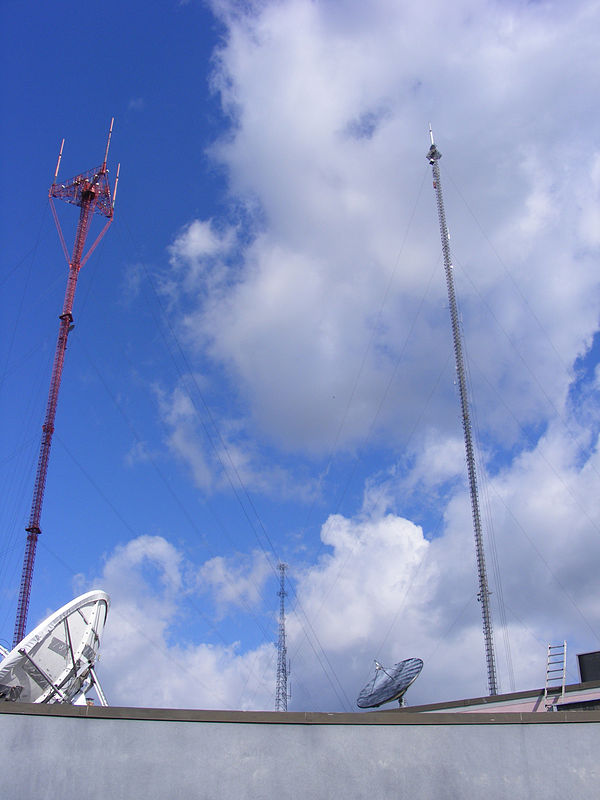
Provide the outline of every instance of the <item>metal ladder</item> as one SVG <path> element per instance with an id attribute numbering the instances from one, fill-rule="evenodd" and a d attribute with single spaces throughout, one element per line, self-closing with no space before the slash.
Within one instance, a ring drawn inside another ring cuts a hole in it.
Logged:
<path id="1" fill-rule="evenodd" d="M 547 664 L 544 697 L 545 706 L 546 710 L 555 710 L 560 701 L 564 698 L 565 692 L 566 672 L 567 644 L 565 640 L 563 643 L 558 645 L 548 645 L 547 658 Z M 551 694 L 553 699 L 549 699 L 549 694 Z M 560 690 L 560 694 L 556 696 L 558 690 Z"/>

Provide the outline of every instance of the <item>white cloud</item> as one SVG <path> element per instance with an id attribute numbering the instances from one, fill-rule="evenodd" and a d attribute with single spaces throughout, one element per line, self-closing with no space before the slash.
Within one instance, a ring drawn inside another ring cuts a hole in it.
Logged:
<path id="1" fill-rule="evenodd" d="M 227 170 L 233 198 L 260 212 L 254 240 L 244 247 L 235 280 L 226 281 L 216 267 L 218 288 L 184 315 L 185 334 L 222 366 L 263 434 L 279 446 L 311 454 L 353 447 L 374 429 L 389 441 L 401 442 L 415 425 L 443 428 L 457 419 L 445 411 L 452 402 L 446 379 L 438 384 L 450 349 L 433 193 L 416 201 L 426 168 L 427 124 L 432 116 L 443 153 L 442 169 L 475 393 L 487 410 L 482 425 L 509 443 L 519 440 L 519 427 L 553 415 L 565 396 L 571 362 L 584 350 L 596 326 L 599 295 L 595 259 L 591 257 L 594 202 L 583 219 L 572 197 L 594 197 L 594 146 L 588 127 L 577 124 L 589 115 L 588 101 L 598 81 L 593 30 L 599 26 L 593 4 L 579 3 L 566 15 L 556 7 L 461 2 L 436 8 L 380 2 L 361 10 L 356 4 L 294 2 L 251 5 L 248 9 L 216 1 L 213 8 L 228 24 L 229 37 L 218 53 L 214 81 L 233 127 L 212 152 Z M 212 254 L 230 243 L 230 228 L 217 235 L 213 222 L 193 221 L 179 246 Z M 184 283 L 190 293 L 204 286 L 207 271 L 190 268 Z M 459 195 L 475 210 L 476 224 Z M 507 407 L 516 414 L 519 425 L 507 417 Z"/>
<path id="2" fill-rule="evenodd" d="M 145 266 L 140 263 L 135 263 L 126 265 L 121 283 L 120 297 L 119 302 L 126 308 L 139 296 L 143 281 Z"/>
<path id="3" fill-rule="evenodd" d="M 200 489 L 209 493 L 233 487 L 235 491 L 255 491 L 284 498 L 297 498 L 307 501 L 314 499 L 318 491 L 315 480 L 309 477 L 292 474 L 285 467 L 275 464 L 267 464 L 257 444 L 252 441 L 243 420 L 227 419 L 222 417 L 217 420 L 210 410 L 203 393 L 207 391 L 207 380 L 203 375 L 185 376 L 170 394 L 155 386 L 159 404 L 160 414 L 167 430 L 166 442 L 169 449 L 191 472 L 194 482 Z"/>
<path id="4" fill-rule="evenodd" d="M 419 656 L 425 660 L 424 672 L 410 692 L 409 703 L 425 702 L 486 694 L 485 666 L 469 499 L 464 489 L 458 489 L 446 507 L 444 535 L 427 542 L 421 529 L 401 517 L 381 511 L 381 506 L 353 520 L 333 516 L 323 527 L 322 538 L 334 550 L 296 580 L 300 607 L 290 615 L 291 653 L 298 680 L 305 688 L 295 693 L 299 707 L 309 707 L 319 699 L 325 708 L 344 707 L 325 675 L 314 652 L 318 638 L 344 688 L 345 697 L 353 702 L 374 658 L 389 664 L 404 657 Z M 508 635 L 516 690 L 543 686 L 546 644 L 568 638 L 570 683 L 579 680 L 575 654 L 600 646 L 600 605 L 594 588 L 600 552 L 598 502 L 589 500 L 599 467 L 597 448 L 583 465 L 577 465 L 577 448 L 569 438 L 552 431 L 510 471 L 488 480 L 485 494 L 490 498 L 508 629 L 503 631 L 498 606 L 499 596 L 487 523 L 485 527 L 489 583 L 492 591 L 498 673 L 502 691 L 512 689 L 503 636 Z M 547 468 L 551 458 L 557 474 Z"/>
<path id="5" fill-rule="evenodd" d="M 104 570 L 104 578 L 111 584 L 118 582 L 124 572 L 136 577 L 135 581 L 129 580 L 120 592 L 130 599 L 134 598 L 148 590 L 149 586 L 144 580 L 139 571 L 145 565 L 155 566 L 158 571 L 159 588 L 162 588 L 162 598 L 172 603 L 176 594 L 181 589 L 181 577 L 180 573 L 181 555 L 161 537 L 155 536 L 142 536 L 130 541 L 127 545 L 118 547 L 113 557 L 107 561 Z"/>
<path id="6" fill-rule="evenodd" d="M 263 553 L 255 552 L 249 565 L 245 560 L 240 563 L 239 556 L 233 564 L 231 559 L 226 559 L 221 556 L 217 556 L 204 563 L 198 572 L 198 585 L 200 591 L 212 591 L 217 607 L 221 615 L 233 607 L 245 609 L 257 607 L 262 599 L 262 594 L 265 581 L 271 572 L 271 566 Z"/>
<path id="7" fill-rule="evenodd" d="M 374 657 L 385 664 L 416 655 L 425 659 L 424 672 L 410 692 L 409 702 L 430 702 L 485 694 L 487 686 L 468 495 L 460 486 L 447 504 L 444 535 L 429 541 L 420 527 L 385 508 L 394 493 L 393 479 L 369 489 L 363 510 L 354 519 L 332 514 L 321 527 L 323 552 L 315 564 L 292 568 L 288 585 L 287 628 L 293 698 L 290 709 L 352 710 L 357 693 L 368 677 Z M 258 615 L 267 613 L 275 640 L 276 599 L 265 591 L 270 569 L 263 554 L 228 559 L 218 556 L 199 566 L 188 564 L 174 547 L 159 537 L 142 537 L 117 550 L 107 561 L 103 577 L 95 582 L 112 593 L 113 607 L 103 646 L 102 669 L 114 703 L 216 707 L 272 708 L 275 677 L 274 647 L 268 643 L 247 647 L 235 641 L 211 644 L 189 638 L 174 645 L 172 633 L 192 597 L 209 594 L 217 611 L 217 625 L 232 610 L 254 628 Z M 510 641 L 516 690 L 543 685 L 546 643 L 569 639 L 569 682 L 579 679 L 574 653 L 594 649 L 600 642 L 600 607 L 596 593 L 600 511 L 594 490 L 600 465 L 598 448 L 579 466 L 577 443 L 555 431 L 549 431 L 533 450 L 520 456 L 514 468 L 487 480 L 509 629 L 502 630 L 498 610 L 499 591 L 493 569 L 490 540 L 486 545 L 495 621 L 496 652 L 501 689 L 511 690 L 503 640 L 506 632 Z M 155 654 L 149 668 L 144 661 L 149 650 Z M 556 472 L 547 470 L 550 458 Z"/>
<path id="8" fill-rule="evenodd" d="M 188 637 L 173 644 L 171 634 L 184 610 L 186 594 L 190 589 L 185 580 L 184 559 L 174 546 L 161 537 L 141 536 L 120 547 L 107 559 L 102 576 L 92 581 L 111 595 L 111 607 L 101 649 L 100 679 L 110 704 L 159 707 L 235 708 L 272 708 L 272 685 L 263 678 L 274 662 L 274 647 L 268 642 L 249 653 L 242 653 L 237 643 L 223 644 L 192 643 Z"/>
<path id="9" fill-rule="evenodd" d="M 578 206 L 581 218 L 580 227 L 580 234 L 583 241 L 591 248 L 600 248 L 600 154 L 596 153 L 591 161 L 590 172 L 590 180 L 578 188 Z"/>
<path id="10" fill-rule="evenodd" d="M 426 489 L 437 486 L 447 481 L 463 478 L 465 471 L 465 459 L 464 440 L 455 437 L 441 438 L 430 431 L 415 456 L 415 462 L 406 481 L 407 488 L 421 483 Z"/>
<path id="11" fill-rule="evenodd" d="M 152 452 L 150 451 L 147 443 L 142 441 L 136 441 L 131 447 L 125 457 L 125 462 L 130 467 L 141 463 L 145 463 L 153 460 L 154 456 Z"/>
<path id="12" fill-rule="evenodd" d="M 461 2 L 450 4 L 324 2 L 228 3 L 212 3 L 228 30 L 212 78 L 232 125 L 211 152 L 228 174 L 232 205 L 245 208 L 247 233 L 228 220 L 193 220 L 175 237 L 168 288 L 181 307 L 181 329 L 193 352 L 212 365 L 201 387 L 218 393 L 220 378 L 228 381 L 217 423 L 221 436 L 215 450 L 204 443 L 190 391 L 181 386 L 162 394 L 161 412 L 169 429 L 169 447 L 192 468 L 196 484 L 206 490 L 227 485 L 219 467 L 229 456 L 246 487 L 273 496 L 294 483 L 293 471 L 265 462 L 264 451 L 317 458 L 359 450 L 383 459 L 367 478 L 362 512 L 331 515 L 321 529 L 321 557 L 294 572 L 288 623 L 295 708 L 350 709 L 375 657 L 386 664 L 411 655 L 425 658 L 425 670 L 411 691 L 411 702 L 484 694 L 486 685 L 469 500 L 463 487 L 460 428 L 434 199 L 424 156 L 430 119 L 444 155 L 441 165 L 461 312 L 480 433 L 491 472 L 487 485 L 518 689 L 543 685 L 546 643 L 567 636 L 571 651 L 598 647 L 600 612 L 595 588 L 598 559 L 598 415 L 590 377 L 582 389 L 575 367 L 598 329 L 597 219 L 600 159 L 589 98 L 597 96 L 600 68 L 596 55 L 600 16 L 597 3 L 547 4 Z M 185 599 L 175 591 L 178 551 L 156 543 L 152 563 L 170 573 L 156 604 L 141 572 L 139 551 L 121 550 L 108 560 L 105 579 L 115 587 L 116 647 L 107 638 L 106 667 L 118 701 L 271 708 L 274 673 L 272 645 L 169 643 Z M 266 576 L 264 565 L 244 568 L 220 555 L 196 567 L 221 614 L 239 602 L 255 603 Z M 125 677 L 131 657 L 147 650 L 148 636 L 162 655 L 140 687 Z M 418 511 L 424 529 L 405 518 L 419 491 L 427 498 Z M 119 600 L 124 576 L 132 570 L 136 598 Z M 496 638 L 502 686 L 509 688 L 497 622 Z M 494 604 L 499 600 L 489 539 L 487 557 Z M 443 518 L 442 533 L 429 529 L 433 517 Z M 146 606 L 152 609 L 150 629 L 144 628 Z M 189 675 L 200 676 L 191 695 Z M 570 680 L 578 679 L 572 655 Z"/>
<path id="13" fill-rule="evenodd" d="M 205 271 L 207 264 L 212 264 L 215 257 L 226 255 L 232 248 L 235 242 L 235 230 L 228 226 L 224 229 L 218 230 L 212 221 L 205 221 L 193 220 L 180 231 L 169 249 L 172 267 L 182 269 L 187 268 L 190 272 L 189 281 L 194 282 Z"/>

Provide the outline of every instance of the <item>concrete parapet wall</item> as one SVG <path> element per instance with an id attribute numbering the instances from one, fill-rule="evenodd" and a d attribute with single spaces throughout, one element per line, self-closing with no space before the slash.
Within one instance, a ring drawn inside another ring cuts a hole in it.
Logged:
<path id="1" fill-rule="evenodd" d="M 594 798 L 600 784 L 600 714 L 596 712 L 561 712 L 542 714 L 420 714 L 381 712 L 362 714 L 314 714 L 259 712 L 215 712 L 32 705 L 8 703 L 0 705 L 0 737 L 3 753 L 2 786 L 5 795 L 13 797 L 101 800 L 150 800 L 174 797 L 249 800 L 340 798 L 436 798 L 470 800 L 505 798 Z"/>

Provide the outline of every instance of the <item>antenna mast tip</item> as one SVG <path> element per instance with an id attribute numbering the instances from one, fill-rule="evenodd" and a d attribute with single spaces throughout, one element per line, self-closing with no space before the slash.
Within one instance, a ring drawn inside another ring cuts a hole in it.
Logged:
<path id="1" fill-rule="evenodd" d="M 108 155 L 112 134 L 114 121 L 114 117 L 112 117 L 109 129 L 106 148 L 103 165 L 102 170 L 104 172 L 106 172 Z"/>

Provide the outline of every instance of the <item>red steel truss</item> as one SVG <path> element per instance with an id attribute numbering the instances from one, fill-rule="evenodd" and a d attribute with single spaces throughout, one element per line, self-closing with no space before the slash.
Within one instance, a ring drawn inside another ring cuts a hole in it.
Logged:
<path id="1" fill-rule="evenodd" d="M 36 550 L 38 538 L 41 532 L 40 523 L 52 436 L 68 336 L 73 327 L 72 310 L 79 271 L 86 262 L 112 222 L 119 172 L 118 167 L 112 196 L 109 183 L 107 164 L 108 153 L 114 120 L 111 120 L 103 165 L 80 174 L 63 184 L 58 184 L 57 179 L 64 142 L 61 145 L 54 181 L 49 191 L 49 200 L 60 239 L 69 268 L 67 284 L 62 312 L 59 317 L 59 330 L 44 421 L 29 521 L 26 531 L 27 535 L 13 641 L 13 648 L 22 640 L 25 634 Z M 72 255 L 70 259 L 54 204 L 54 198 L 79 206 L 80 210 Z M 84 250 L 93 215 L 97 213 L 108 220 L 85 255 Z"/>

